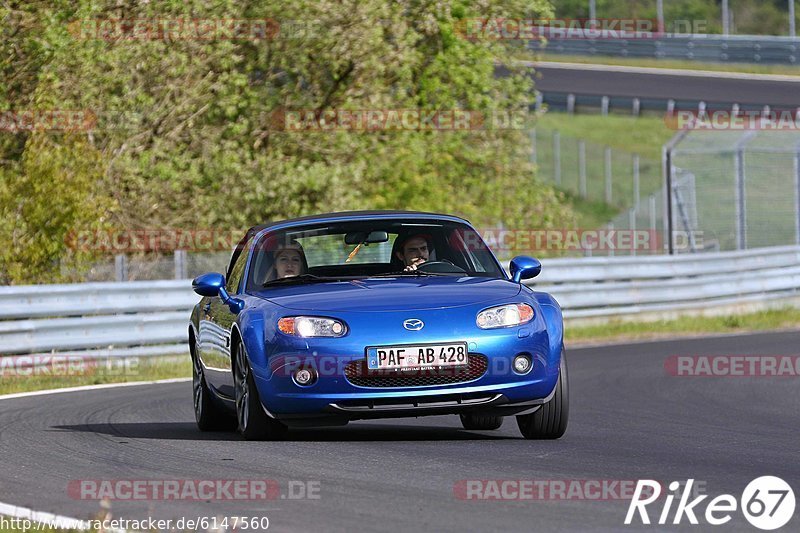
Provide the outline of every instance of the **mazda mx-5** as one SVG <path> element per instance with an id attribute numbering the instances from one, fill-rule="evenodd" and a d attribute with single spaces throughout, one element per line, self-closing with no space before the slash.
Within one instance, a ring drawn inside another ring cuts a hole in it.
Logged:
<path id="1" fill-rule="evenodd" d="M 568 417 L 568 385 L 561 308 L 549 294 L 531 289 L 521 281 L 538 275 L 542 265 L 535 258 L 519 256 L 512 259 L 507 272 L 475 229 L 463 218 L 433 213 L 373 211 L 317 215 L 252 227 L 235 248 L 226 273 L 206 273 L 193 281 L 194 290 L 203 297 L 192 312 L 189 330 L 195 416 L 201 431 L 235 427 L 247 439 L 281 438 L 290 427 L 343 425 L 352 420 L 458 414 L 465 430 L 498 429 L 506 416 L 515 416 L 522 436 L 531 439 L 559 438 L 565 433 Z"/>

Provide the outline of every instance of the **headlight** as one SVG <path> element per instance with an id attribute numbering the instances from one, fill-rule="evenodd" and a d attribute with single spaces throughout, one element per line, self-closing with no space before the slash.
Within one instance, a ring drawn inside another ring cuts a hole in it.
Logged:
<path id="1" fill-rule="evenodd" d="M 327 318 L 303 316 L 281 318 L 278 322 L 278 329 L 285 334 L 300 337 L 340 337 L 344 335 L 346 331 L 344 323 L 338 320 Z"/>
<path id="2" fill-rule="evenodd" d="M 476 322 L 478 326 L 483 329 L 487 329 L 514 326 L 524 324 L 532 320 L 534 316 L 534 312 L 532 307 L 526 304 L 511 304 L 490 308 L 482 311 L 477 315 Z"/>

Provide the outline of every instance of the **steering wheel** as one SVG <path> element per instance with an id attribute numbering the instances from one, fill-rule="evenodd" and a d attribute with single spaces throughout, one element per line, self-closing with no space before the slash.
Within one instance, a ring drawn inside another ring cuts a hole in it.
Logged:
<path id="1" fill-rule="evenodd" d="M 454 273 L 465 274 L 467 271 L 447 260 L 440 260 L 438 261 L 431 261 L 423 263 L 417 266 L 417 271 L 433 273 Z"/>

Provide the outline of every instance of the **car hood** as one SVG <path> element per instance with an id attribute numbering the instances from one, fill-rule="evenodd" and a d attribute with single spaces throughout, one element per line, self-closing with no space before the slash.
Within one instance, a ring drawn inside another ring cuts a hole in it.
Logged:
<path id="1" fill-rule="evenodd" d="M 377 278 L 360 280 L 265 288 L 254 295 L 286 308 L 301 311 L 328 312 L 371 312 L 436 309 L 511 301 L 520 293 L 521 285 L 507 280 L 475 277 L 419 277 Z"/>

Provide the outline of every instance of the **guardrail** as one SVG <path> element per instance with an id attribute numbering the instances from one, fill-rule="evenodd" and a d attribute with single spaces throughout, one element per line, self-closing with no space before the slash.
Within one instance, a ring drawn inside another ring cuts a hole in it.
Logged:
<path id="1" fill-rule="evenodd" d="M 544 259 L 542 274 L 531 283 L 534 288 L 552 293 L 562 306 L 567 320 L 602 320 L 612 317 L 636 318 L 653 314 L 657 316 L 697 310 L 721 310 L 731 306 L 760 305 L 800 298 L 800 245 L 731 252 L 669 256 L 605 257 Z M 192 292 L 189 280 L 170 281 L 0 287 L 0 355 L 24 354 L 69 351 L 70 355 L 114 357 L 186 354 L 189 312 L 199 298 Z"/>
<path id="2" fill-rule="evenodd" d="M 793 64 L 800 62 L 800 40 L 792 37 L 739 35 L 729 36 L 706 34 L 699 34 L 646 39 L 550 39 L 544 47 L 540 41 L 531 41 L 530 48 L 534 50 L 541 50 L 551 54 L 615 56 L 621 57 L 692 60 L 711 62 Z"/>

